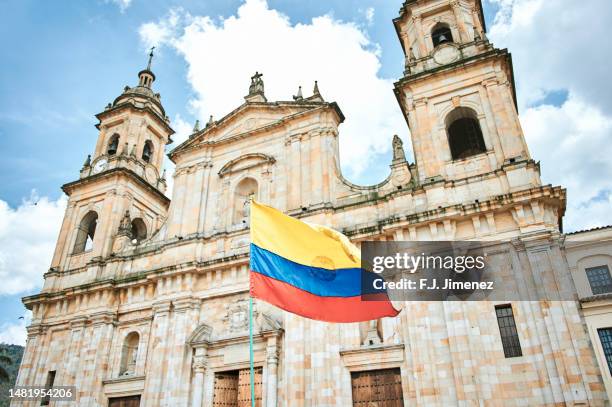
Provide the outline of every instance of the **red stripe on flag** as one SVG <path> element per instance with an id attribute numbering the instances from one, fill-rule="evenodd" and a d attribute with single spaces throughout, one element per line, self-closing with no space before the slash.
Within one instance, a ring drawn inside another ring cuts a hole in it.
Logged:
<path id="1" fill-rule="evenodd" d="M 395 317 L 399 312 L 392 305 L 387 296 L 383 294 L 386 301 L 363 301 L 361 296 L 347 297 L 323 297 L 315 295 L 286 283 L 263 275 L 251 270 L 250 275 L 250 287 L 251 295 L 287 311 L 304 317 L 321 321 L 346 323 L 366 321 L 386 317 Z"/>

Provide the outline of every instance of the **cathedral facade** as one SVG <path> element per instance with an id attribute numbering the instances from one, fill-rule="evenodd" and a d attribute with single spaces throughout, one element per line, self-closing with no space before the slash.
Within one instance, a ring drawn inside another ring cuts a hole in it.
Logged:
<path id="1" fill-rule="evenodd" d="M 76 386 L 78 406 L 250 406 L 248 325 L 249 261 L 248 202 L 252 197 L 298 218 L 340 230 L 358 245 L 365 240 L 389 241 L 448 240 L 512 241 L 513 250 L 498 254 L 509 267 L 521 267 L 536 276 L 568 273 L 563 251 L 562 219 L 565 208 L 565 189 L 541 183 L 538 161 L 531 157 L 518 118 L 511 56 L 507 50 L 497 49 L 487 40 L 481 0 L 406 0 L 394 22 L 405 56 L 405 72 L 395 85 L 395 95 L 410 129 L 415 163 L 407 162 L 401 139 L 394 138 L 390 176 L 374 186 L 358 186 L 342 177 L 338 155 L 339 127 L 345 118 L 338 104 L 327 101 L 316 83 L 311 96 L 298 94 L 288 101 L 267 101 L 262 74 L 253 75 L 245 102 L 219 120 L 211 120 L 168 154 L 176 166 L 171 200 L 165 194 L 164 150 L 174 134 L 158 94 L 152 89 L 155 78 L 150 65 L 139 73 L 139 85 L 127 88 L 97 116 L 99 137 L 77 180 L 62 186 L 69 199 L 53 259 L 41 292 L 22 301 L 34 313 L 17 385 Z M 515 302 L 407 302 L 399 316 L 368 323 L 332 324 L 304 319 L 260 302 L 255 303 L 254 344 L 256 406 L 536 406 L 603 406 L 607 397 L 578 301 L 519 301 Z M 541 290 L 534 276 L 525 289 Z M 74 405 L 51 400 L 50 405 Z"/>

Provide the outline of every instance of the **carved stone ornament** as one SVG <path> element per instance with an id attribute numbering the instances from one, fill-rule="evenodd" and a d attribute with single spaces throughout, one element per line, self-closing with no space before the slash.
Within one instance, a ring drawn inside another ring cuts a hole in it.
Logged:
<path id="1" fill-rule="evenodd" d="M 226 314 L 223 319 L 226 326 L 225 330 L 228 337 L 247 334 L 249 327 L 249 306 L 248 299 L 241 299 L 231 304 L 226 305 Z M 253 314 L 254 332 L 273 331 L 280 330 L 282 326 L 281 322 L 269 315 L 258 310 L 257 304 L 254 304 Z"/>
<path id="2" fill-rule="evenodd" d="M 204 371 L 207 365 L 206 361 L 206 357 L 201 355 L 199 356 L 194 357 L 193 362 L 193 368 L 196 372 L 200 372 Z"/>
<path id="3" fill-rule="evenodd" d="M 249 95 L 252 95 L 260 93 L 263 94 L 264 92 L 264 84 L 262 78 L 263 74 L 256 72 L 251 78 L 251 83 L 249 89 Z"/>
<path id="4" fill-rule="evenodd" d="M 243 299 L 235 302 L 226 306 L 226 314 L 223 320 L 226 323 L 228 332 L 240 332 L 248 330 L 249 318 L 249 309 L 248 300 Z M 258 314 L 256 308 L 254 311 L 254 316 Z"/>

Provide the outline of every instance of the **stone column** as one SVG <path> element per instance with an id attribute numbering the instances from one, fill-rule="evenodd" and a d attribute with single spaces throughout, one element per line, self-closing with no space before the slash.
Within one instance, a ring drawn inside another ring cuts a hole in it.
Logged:
<path id="1" fill-rule="evenodd" d="M 293 135 L 288 139 L 289 149 L 290 164 L 288 164 L 287 191 L 289 196 L 287 209 L 298 209 L 302 203 L 301 188 L 302 190 L 301 173 L 301 166 L 299 165 L 301 162 L 301 135 Z"/>
<path id="2" fill-rule="evenodd" d="M 278 360 L 277 337 L 272 337 L 268 339 L 266 352 L 267 354 L 267 377 L 266 400 L 266 407 L 277 407 L 277 392 L 278 386 L 277 381 Z"/>
<path id="3" fill-rule="evenodd" d="M 413 14 L 412 18 L 415 29 L 417 35 L 418 53 L 417 58 L 422 58 L 427 55 L 427 50 L 426 45 L 423 39 L 425 37 L 422 26 L 422 18 L 420 14 Z"/>
<path id="4" fill-rule="evenodd" d="M 206 360 L 206 347 L 197 347 L 195 350 L 195 354 L 193 362 L 194 376 L 194 385 L 193 394 L 192 407 L 202 407 L 202 403 L 204 398 L 204 380 L 207 363 Z"/>
<path id="5" fill-rule="evenodd" d="M 453 11 L 457 24 L 457 28 L 460 35 L 459 39 L 461 43 L 470 41 L 467 34 L 467 30 L 465 26 L 464 16 L 464 12 L 461 7 L 459 0 L 452 0 L 451 3 L 451 7 Z"/>
<path id="6" fill-rule="evenodd" d="M 167 352 L 167 347 L 170 336 L 168 333 L 168 320 L 170 316 L 170 311 L 171 305 L 170 301 L 161 300 L 153 304 L 152 308 L 153 314 L 153 322 L 149 341 L 150 347 L 147 352 L 148 356 L 147 365 L 155 367 L 146 374 L 144 393 L 143 391 L 142 398 L 143 405 L 154 405 L 159 406 L 163 396 L 166 392 L 164 380 L 168 371 Z"/>

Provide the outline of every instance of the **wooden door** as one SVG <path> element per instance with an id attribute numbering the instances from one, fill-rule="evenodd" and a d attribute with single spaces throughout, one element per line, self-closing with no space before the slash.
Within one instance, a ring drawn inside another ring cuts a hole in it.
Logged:
<path id="1" fill-rule="evenodd" d="M 215 407 L 238 407 L 238 371 L 230 371 L 228 372 L 219 372 L 215 374 L 213 405 Z"/>
<path id="2" fill-rule="evenodd" d="M 135 395 L 137 396 L 120 397 L 116 398 L 110 398 L 109 401 L 109 407 L 139 407 L 140 405 L 140 395 Z"/>
<path id="3" fill-rule="evenodd" d="M 251 407 L 250 375 L 250 369 L 242 369 L 239 371 L 238 390 L 238 407 Z M 262 403 L 262 367 L 254 368 L 255 407 L 261 407 Z"/>
<path id="4" fill-rule="evenodd" d="M 403 399 L 400 369 L 385 369 L 372 371 L 354 372 L 351 374 L 352 384 L 353 406 L 362 407 L 403 407 Z"/>

